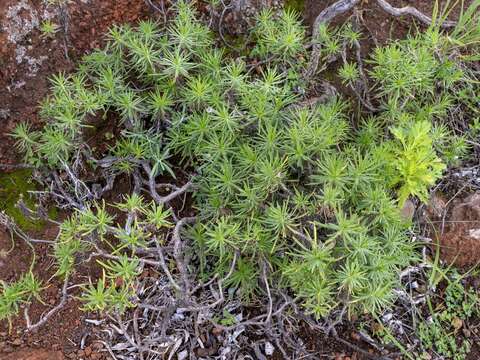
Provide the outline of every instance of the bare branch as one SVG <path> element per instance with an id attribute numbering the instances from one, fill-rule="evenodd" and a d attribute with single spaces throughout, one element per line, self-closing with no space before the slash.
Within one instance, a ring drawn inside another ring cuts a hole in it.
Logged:
<path id="1" fill-rule="evenodd" d="M 183 252 L 183 244 L 180 233 L 183 227 L 188 224 L 192 223 L 197 219 L 194 217 L 186 217 L 178 221 L 175 227 L 173 232 L 172 239 L 174 245 L 173 255 L 176 261 L 177 267 L 180 273 L 183 283 L 184 289 L 187 293 L 191 290 L 187 267 L 184 261 Z"/>
<path id="2" fill-rule="evenodd" d="M 394 16 L 401 16 L 408 15 L 412 16 L 416 18 L 423 23 L 427 25 L 432 25 L 433 19 L 424 14 L 414 7 L 410 6 L 406 6 L 401 8 L 394 7 L 384 0 L 377 0 L 378 5 L 386 12 Z M 440 26 L 444 28 L 450 28 L 456 26 L 456 22 L 452 21 L 444 21 Z"/>
<path id="3" fill-rule="evenodd" d="M 64 282 L 62 290 L 62 297 L 58 305 L 53 308 L 43 316 L 42 316 L 38 322 L 32 325 L 30 322 L 30 319 L 28 315 L 28 308 L 25 309 L 25 317 L 27 325 L 26 332 L 33 332 L 43 325 L 54 315 L 61 309 L 64 307 L 67 301 L 68 294 L 67 290 L 69 277 L 66 275 Z"/>
<path id="4" fill-rule="evenodd" d="M 314 22 L 313 27 L 312 37 L 314 42 L 313 47 L 311 58 L 305 75 L 307 79 L 314 76 L 317 70 L 320 59 L 320 55 L 321 45 L 316 42 L 319 35 L 320 27 L 321 25 L 329 22 L 337 16 L 350 10 L 357 4 L 361 1 L 359 0 L 340 0 L 323 10 L 317 17 Z"/>
<path id="5" fill-rule="evenodd" d="M 114 260 L 121 260 L 121 257 L 107 253 L 102 250 L 95 244 L 92 244 L 96 247 L 96 252 L 91 253 L 91 257 L 103 257 L 107 259 Z M 161 267 L 161 262 L 159 262 L 152 260 L 140 258 L 135 259 L 128 257 L 129 262 L 130 261 L 137 260 L 141 263 L 157 267 Z"/>
<path id="6" fill-rule="evenodd" d="M 4 164 L 0 163 L 0 169 L 4 169 L 8 171 L 10 170 L 25 169 L 33 169 L 34 167 L 33 165 L 25 164 Z"/>
<path id="7" fill-rule="evenodd" d="M 166 264 L 162 249 L 158 243 L 158 241 L 155 237 L 155 243 L 157 247 L 159 259 L 159 262 L 162 269 L 164 271 L 173 287 L 179 291 L 182 291 L 181 287 L 180 287 L 174 279 Z"/>
<path id="8" fill-rule="evenodd" d="M 4 227 L 10 231 L 14 233 L 26 242 L 31 244 L 36 243 L 52 244 L 55 243 L 54 241 L 39 239 L 32 238 L 25 233 L 14 221 L 11 217 L 2 212 L 0 212 L 0 225 Z"/>
<path id="9" fill-rule="evenodd" d="M 188 182 L 184 185 L 176 190 L 165 196 L 160 196 L 156 190 L 157 186 L 155 181 L 155 177 L 150 166 L 147 162 L 142 162 L 142 166 L 147 173 L 149 177 L 148 183 L 150 192 L 152 196 L 157 203 L 162 205 L 171 201 L 175 198 L 183 194 L 189 190 L 193 185 L 191 181 Z"/>

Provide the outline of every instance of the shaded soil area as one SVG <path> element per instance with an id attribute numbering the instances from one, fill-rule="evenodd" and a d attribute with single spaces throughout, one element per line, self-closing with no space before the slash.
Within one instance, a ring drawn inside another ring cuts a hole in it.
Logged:
<path id="1" fill-rule="evenodd" d="M 85 348 L 90 346 L 91 359 L 104 359 L 103 354 L 93 351 L 91 346 L 100 351 L 99 345 L 89 344 L 95 329 L 89 327 L 84 320 L 89 317 L 94 320 L 97 315 L 84 313 L 79 310 L 80 303 L 73 297 L 69 297 L 65 306 L 58 312 L 43 326 L 39 328 L 37 332 L 25 333 L 26 323 L 23 305 L 19 310 L 17 318 L 13 319 L 12 325 L 5 321 L 0 323 L 0 358 L 16 360 L 29 359 L 33 360 L 44 359 L 62 359 L 63 354 L 67 354 L 72 359 L 81 359 L 78 356 L 81 344 L 85 343 Z M 48 253 L 47 244 L 39 244 L 32 247 L 20 238 L 14 237 L 4 229 L 0 228 L 0 280 L 8 283 L 18 280 L 22 274 L 27 273 L 30 269 L 34 255 L 35 261 L 32 271 L 42 283 L 41 302 L 35 300 L 28 308 L 28 314 L 32 324 L 36 323 L 45 313 L 60 303 L 63 281 L 53 276 L 55 272 L 54 260 Z M 94 278 L 98 277 L 98 271 L 95 267 L 80 266 L 74 278 L 71 283 L 85 283 L 90 276 Z M 56 226 L 51 226 L 34 234 L 37 239 L 54 240 L 58 230 Z M 38 349 L 40 355 L 37 356 L 33 349 Z M 72 291 L 72 295 L 79 295 L 78 291 Z"/>
<path id="2" fill-rule="evenodd" d="M 420 23 L 410 16 L 396 17 L 386 13 L 377 3 L 375 0 L 363 0 L 355 9 L 355 15 L 358 15 L 364 28 L 369 36 L 364 40 L 364 44 L 372 46 L 376 44 L 381 45 L 386 43 L 392 40 L 405 38 L 413 28 L 412 23 L 421 28 L 425 28 L 424 24 Z M 328 0 L 324 1 L 312 0 L 305 0 L 304 9 L 304 13 L 305 22 L 310 29 L 314 23 L 315 19 L 322 10 L 336 2 L 336 0 Z M 436 2 L 431 0 L 389 0 L 388 3 L 395 7 L 413 6 L 426 15 L 431 16 L 433 10 Z M 332 25 L 340 24 L 353 15 L 351 11 L 334 19 Z M 449 13 L 448 19 L 453 20 L 457 19 L 460 12 L 460 6 L 456 6 Z M 441 10 L 449 2 L 451 7 L 452 1 L 444 0 L 438 1 Z M 465 6 L 472 2 L 467 0 Z"/>

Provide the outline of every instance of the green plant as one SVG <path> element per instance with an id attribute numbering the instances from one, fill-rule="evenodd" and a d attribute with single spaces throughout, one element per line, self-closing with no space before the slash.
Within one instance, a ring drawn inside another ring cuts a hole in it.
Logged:
<path id="1" fill-rule="evenodd" d="M 423 121 L 412 123 L 408 123 L 400 127 L 394 127 L 391 130 L 398 144 L 394 147 L 393 154 L 392 163 L 395 169 L 395 174 L 392 181 L 394 185 L 399 185 L 398 195 L 400 205 L 403 205 L 407 198 L 411 195 L 417 196 L 425 203 L 428 199 L 428 188 L 433 185 L 440 176 L 445 168 L 444 164 L 436 154 L 433 147 L 433 138 L 431 134 L 431 126 L 429 122 Z"/>
<path id="2" fill-rule="evenodd" d="M 40 31 L 42 32 L 42 36 L 44 37 L 48 37 L 52 38 L 58 30 L 58 25 L 57 25 L 50 20 L 46 20 L 42 22 L 40 26 Z"/>
<path id="3" fill-rule="evenodd" d="M 461 283 L 463 277 L 454 270 L 447 278 L 447 284 L 443 301 L 438 304 L 435 309 L 429 302 L 431 315 L 429 319 L 421 322 L 418 329 L 418 335 L 422 343 L 423 348 L 428 351 L 434 351 L 442 356 L 457 360 L 462 360 L 466 358 L 471 349 L 471 340 L 460 336 L 460 329 L 465 326 L 465 322 L 472 318 L 472 316 L 477 315 L 479 310 L 478 295 L 472 288 L 468 289 Z"/>
<path id="4" fill-rule="evenodd" d="M 32 272 L 29 272 L 17 281 L 8 284 L 2 281 L 1 283 L 0 304 L 0 320 L 8 319 L 11 327 L 11 318 L 16 315 L 17 315 L 21 305 L 29 302 L 33 297 L 40 301 L 40 293 L 42 289 L 41 282 L 34 276 Z"/>
<path id="5" fill-rule="evenodd" d="M 344 83 L 352 83 L 358 79 L 359 75 L 359 71 L 357 65 L 354 63 L 345 63 L 341 69 L 339 71 L 339 75 Z"/>
<path id="6" fill-rule="evenodd" d="M 286 10 L 274 15 L 269 9 L 259 12 L 245 59 L 238 59 L 217 46 L 212 32 L 195 17 L 195 10 L 183 0 L 175 6 L 176 16 L 163 27 L 147 20 L 134 28 L 128 25 L 112 27 L 106 47 L 85 57 L 77 73 L 52 77 L 52 94 L 43 102 L 41 114 L 48 121 L 43 131 L 32 131 L 27 125 L 19 125 L 13 134 L 28 163 L 48 169 L 58 169 L 74 159 L 87 130 L 113 112 L 118 116 L 119 136 L 101 160 L 90 160 L 93 167 L 111 162 L 114 173 L 122 172 L 134 179 L 136 191 L 143 191 L 145 184 L 156 203 L 147 204 L 137 192 L 112 205 L 127 215 L 125 222 L 114 216 L 105 202 L 89 202 L 64 224 L 55 251 L 59 275 L 65 276 L 74 270 L 78 253 L 93 251 L 113 261 L 100 261 L 105 273 L 101 280 L 84 286 L 82 298 L 87 310 L 114 311 L 134 306 L 134 282 L 142 262 L 138 256 L 161 243 L 162 230 L 173 225 L 176 215 L 160 202 L 155 180 L 160 175 L 175 175 L 169 161 L 171 155 L 194 170 L 194 204 L 199 222 L 186 233 L 193 241 L 193 259 L 201 264 L 201 278 L 228 274 L 233 259 L 238 259 L 227 282 L 246 302 L 266 294 L 266 283 L 292 291 L 299 302 L 317 318 L 327 316 L 335 309 L 345 307 L 349 314 L 379 314 L 396 300 L 394 289 L 400 286 L 399 272 L 416 260 L 415 244 L 408 238 L 409 222 L 402 218 L 399 210 L 409 196 L 427 200 L 428 192 L 441 175 L 453 141 L 450 133 L 441 136 L 431 122 L 439 122 L 466 97 L 455 96 L 456 89 L 470 75 L 439 51 L 446 37 L 431 29 L 426 33 L 376 49 L 372 57 L 370 75 L 375 83 L 373 91 L 380 106 L 376 114 L 356 122 L 348 99 L 333 95 L 312 104 L 304 104 L 302 97 L 308 90 L 302 75 L 306 60 L 305 33 L 294 11 Z M 328 66 L 345 48 L 354 46 L 361 36 L 349 25 L 333 30 L 322 24 L 317 41 L 322 42 L 322 58 Z M 361 77 L 359 65 L 346 64 L 339 71 L 345 82 L 352 83 Z M 148 181 L 137 181 L 146 174 Z"/>

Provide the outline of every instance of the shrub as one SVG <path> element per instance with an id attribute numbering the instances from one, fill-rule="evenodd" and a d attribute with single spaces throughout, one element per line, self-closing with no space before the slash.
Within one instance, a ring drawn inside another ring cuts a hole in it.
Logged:
<path id="1" fill-rule="evenodd" d="M 379 313 L 395 300 L 393 289 L 400 285 L 398 273 L 416 259 L 414 245 L 406 234 L 410 224 L 400 216 L 400 208 L 408 197 L 417 196 L 425 202 L 429 189 L 441 175 L 445 166 L 441 158 L 446 146 L 435 146 L 432 122 L 447 112 L 455 102 L 450 89 L 467 75 L 456 64 L 438 56 L 423 36 L 377 49 L 372 59 L 372 72 L 381 111 L 358 126 L 354 124 L 350 102 L 339 96 L 333 96 L 311 105 L 302 105 L 302 97 L 307 89 L 301 73 L 305 63 L 304 31 L 293 11 L 284 11 L 277 17 L 269 11 L 261 12 L 252 34 L 253 47 L 245 58 L 235 57 L 218 47 L 210 30 L 195 18 L 195 11 L 185 3 L 178 2 L 176 18 L 163 27 L 151 21 L 142 22 L 135 29 L 127 25 L 111 28 L 107 46 L 85 57 L 76 74 L 55 76 L 52 80 L 52 93 L 42 105 L 42 114 L 48 123 L 42 131 L 31 131 L 27 125 L 19 125 L 14 134 L 29 163 L 58 169 L 72 160 L 87 127 L 93 126 L 111 112 L 117 114 L 121 136 L 106 154 L 115 160 L 115 171 L 130 174 L 146 170 L 151 179 L 163 173 L 175 174 L 168 160 L 171 154 L 195 169 L 195 205 L 198 221 L 186 235 L 193 241 L 202 277 L 215 273 L 226 274 L 234 256 L 240 255 L 228 285 L 236 289 L 246 302 L 262 294 L 263 282 L 274 284 L 277 290 L 292 291 L 306 309 L 317 317 L 327 316 L 336 307 L 346 307 L 350 313 Z M 92 251 L 92 244 L 105 244 L 116 261 L 101 262 L 106 274 L 97 284 L 84 285 L 85 308 L 91 310 L 125 309 L 132 305 L 132 280 L 137 276 L 135 250 L 152 246 L 152 227 L 167 227 L 173 219 L 172 214 L 132 196 L 116 206 L 134 216 L 124 227 L 113 218 L 104 203 L 96 203 L 79 210 L 65 223 L 54 250 L 58 265 L 58 275 L 64 276 L 72 272 L 77 252 Z M 332 33 L 327 27 L 320 32 L 327 43 L 325 57 L 338 55 L 341 46 L 350 46 L 358 40 L 358 34 L 348 26 Z M 340 74 L 346 83 L 353 83 L 359 76 L 357 65 L 345 65 Z M 122 286 L 111 285 L 116 277 L 123 279 Z M 255 67 L 250 58 L 258 58 L 261 63 Z M 108 233 L 116 238 L 113 245 L 109 243 Z"/>

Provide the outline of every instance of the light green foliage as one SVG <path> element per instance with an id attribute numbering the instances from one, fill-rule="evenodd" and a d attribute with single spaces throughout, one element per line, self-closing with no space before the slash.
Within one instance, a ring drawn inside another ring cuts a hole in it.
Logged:
<path id="1" fill-rule="evenodd" d="M 435 184 L 436 180 L 440 177 L 445 166 L 441 160 L 437 156 L 433 147 L 430 122 L 425 121 L 420 121 L 412 123 L 407 123 L 391 129 L 397 143 L 393 147 L 393 156 L 392 163 L 396 169 L 391 172 L 395 174 L 393 181 L 394 185 L 400 184 L 398 192 L 400 206 L 403 205 L 407 198 L 411 195 L 417 196 L 424 202 L 428 202 L 428 189 Z"/>
<path id="2" fill-rule="evenodd" d="M 57 25 L 50 20 L 46 20 L 42 22 L 40 26 L 40 31 L 42 32 L 42 36 L 45 37 L 53 38 L 55 34 L 58 30 L 58 25 Z"/>
<path id="3" fill-rule="evenodd" d="M 284 61 L 289 62 L 293 67 L 298 60 L 294 60 L 294 58 L 302 55 L 304 51 L 303 45 L 305 36 L 305 32 L 298 20 L 298 16 L 295 10 L 288 8 L 281 12 L 277 20 L 270 8 L 261 9 L 257 19 L 257 24 L 254 30 L 254 34 L 256 37 L 256 46 L 253 53 L 265 58 L 269 57 L 273 57 L 274 61 Z"/>
<path id="4" fill-rule="evenodd" d="M 91 281 L 82 287 L 82 293 L 79 298 L 84 304 L 83 309 L 89 311 L 111 312 L 116 311 L 122 312 L 134 305 L 136 279 L 142 270 L 143 264 L 137 256 L 136 251 L 155 246 L 155 241 L 162 241 L 165 229 L 171 226 L 170 220 L 171 214 L 169 210 L 164 210 L 153 202 L 146 202 L 140 195 L 135 194 L 125 197 L 123 201 L 109 206 L 105 204 L 96 204 L 76 212 L 62 223 L 57 241 L 54 246 L 54 257 L 56 261 L 57 270 L 56 275 L 64 278 L 71 275 L 82 257 L 86 256 L 93 251 L 98 251 L 97 256 L 106 256 L 105 260 L 97 260 L 103 271 L 103 277 L 95 283 Z M 117 221 L 115 216 L 110 214 L 112 206 L 126 213 L 129 218 L 125 221 Z"/>
<path id="5" fill-rule="evenodd" d="M 113 284 L 109 284 L 105 278 L 105 276 L 98 281 L 96 285 L 91 283 L 83 287 L 83 293 L 80 299 L 84 303 L 83 310 L 86 311 L 112 312 L 114 311 L 122 313 L 127 309 L 133 306 L 131 300 L 134 296 L 132 289 L 125 285 L 117 286 Z"/>
<path id="6" fill-rule="evenodd" d="M 345 63 L 339 71 L 339 75 L 344 83 L 352 83 L 358 79 L 359 75 L 359 71 L 356 63 Z"/>
<path id="7" fill-rule="evenodd" d="M 33 298 L 40 299 L 40 291 L 43 289 L 40 281 L 34 277 L 33 273 L 29 272 L 17 281 L 8 284 L 2 281 L 0 284 L 1 288 L 0 301 L 0 320 L 8 319 L 9 320 L 14 316 L 18 314 L 21 305 L 29 302 Z"/>
<path id="8" fill-rule="evenodd" d="M 62 223 L 60 227 L 60 233 L 54 248 L 54 255 L 57 267 L 56 276 L 64 277 L 71 272 L 75 264 L 76 255 L 80 253 L 86 249 L 86 244 L 82 242 L 81 234 L 78 230 L 79 222 L 78 216 L 74 215 Z"/>
<path id="9" fill-rule="evenodd" d="M 195 11 L 184 2 L 177 2 L 177 16 L 162 28 L 153 22 L 143 22 L 135 29 L 127 25 L 110 29 L 108 46 L 87 56 L 74 75 L 58 75 L 52 79 L 52 94 L 42 105 L 42 113 L 48 123 L 43 131 L 32 131 L 25 125 L 19 125 L 14 134 L 29 163 L 57 167 L 70 159 L 92 117 L 114 111 L 118 116 L 122 134 L 107 155 L 114 155 L 116 169 L 130 174 L 141 168 L 154 176 L 173 172 L 167 160 L 171 153 L 195 168 L 195 204 L 200 222 L 189 231 L 203 278 L 212 273 L 226 274 L 236 252 L 240 255 L 228 285 L 237 290 L 245 301 L 252 300 L 265 289 L 263 277 L 273 286 L 291 290 L 308 311 L 318 317 L 328 315 L 334 308 L 346 306 L 349 313 L 379 313 L 395 300 L 393 289 L 400 285 L 398 273 L 416 259 L 414 249 L 407 235 L 408 224 L 401 218 L 399 208 L 410 195 L 426 200 L 429 189 L 441 175 L 444 165 L 440 157 L 446 154 L 444 146 L 435 144 L 431 121 L 442 117 L 456 102 L 452 88 L 467 75 L 453 62 L 437 56 L 436 49 L 421 36 L 377 49 L 373 57 L 371 76 L 375 79 L 380 111 L 373 117 L 353 123 L 350 104 L 338 95 L 304 106 L 302 96 L 307 90 L 301 76 L 306 63 L 305 34 L 296 14 L 289 9 L 275 16 L 269 9 L 260 12 L 251 35 L 252 47 L 246 58 L 230 58 L 216 43 L 210 30 L 195 18 Z M 83 297 L 88 310 L 124 309 L 131 306 L 132 283 L 137 271 L 134 249 L 147 247 L 159 228 L 170 227 L 170 212 L 147 203 L 139 195 L 132 195 L 116 206 L 130 215 L 128 226 L 120 228 L 104 203 L 96 203 L 75 214 L 63 228 L 55 249 L 59 274 L 64 276 L 73 270 L 77 254 L 92 246 L 91 236 L 101 240 L 117 260 L 101 263 L 106 274 L 98 283 L 85 286 Z M 336 32 L 322 26 L 318 41 L 322 42 L 322 59 L 326 64 L 341 53 L 343 46 L 353 47 L 360 35 L 347 24 Z M 360 74 L 358 65 L 346 64 L 340 72 L 346 83 L 354 83 Z M 251 57 L 259 58 L 261 66 L 251 69 Z M 121 285 L 114 282 L 119 276 Z"/>
<path id="10" fill-rule="evenodd" d="M 370 75 L 375 81 L 378 89 L 378 98 L 382 100 L 385 110 L 386 120 L 391 123 L 400 120 L 406 114 L 413 116 L 418 120 L 438 120 L 444 118 L 455 103 L 463 104 L 470 107 L 473 103 L 476 96 L 470 72 L 463 64 L 463 59 L 455 56 L 460 55 L 451 47 L 451 38 L 435 27 L 431 27 L 424 33 L 418 33 L 403 40 L 397 41 L 385 47 L 377 47 L 370 62 L 373 66 Z"/>
<path id="11" fill-rule="evenodd" d="M 460 6 L 461 6 L 459 18 L 455 27 L 449 37 L 449 46 L 456 48 L 463 52 L 467 48 L 469 49 L 468 53 L 463 56 L 463 59 L 470 61 L 478 61 L 480 58 L 480 11 L 479 13 L 480 5 L 480 0 L 473 0 L 466 8 L 463 0 L 462 0 Z M 453 4 L 453 7 L 459 4 Z"/>

